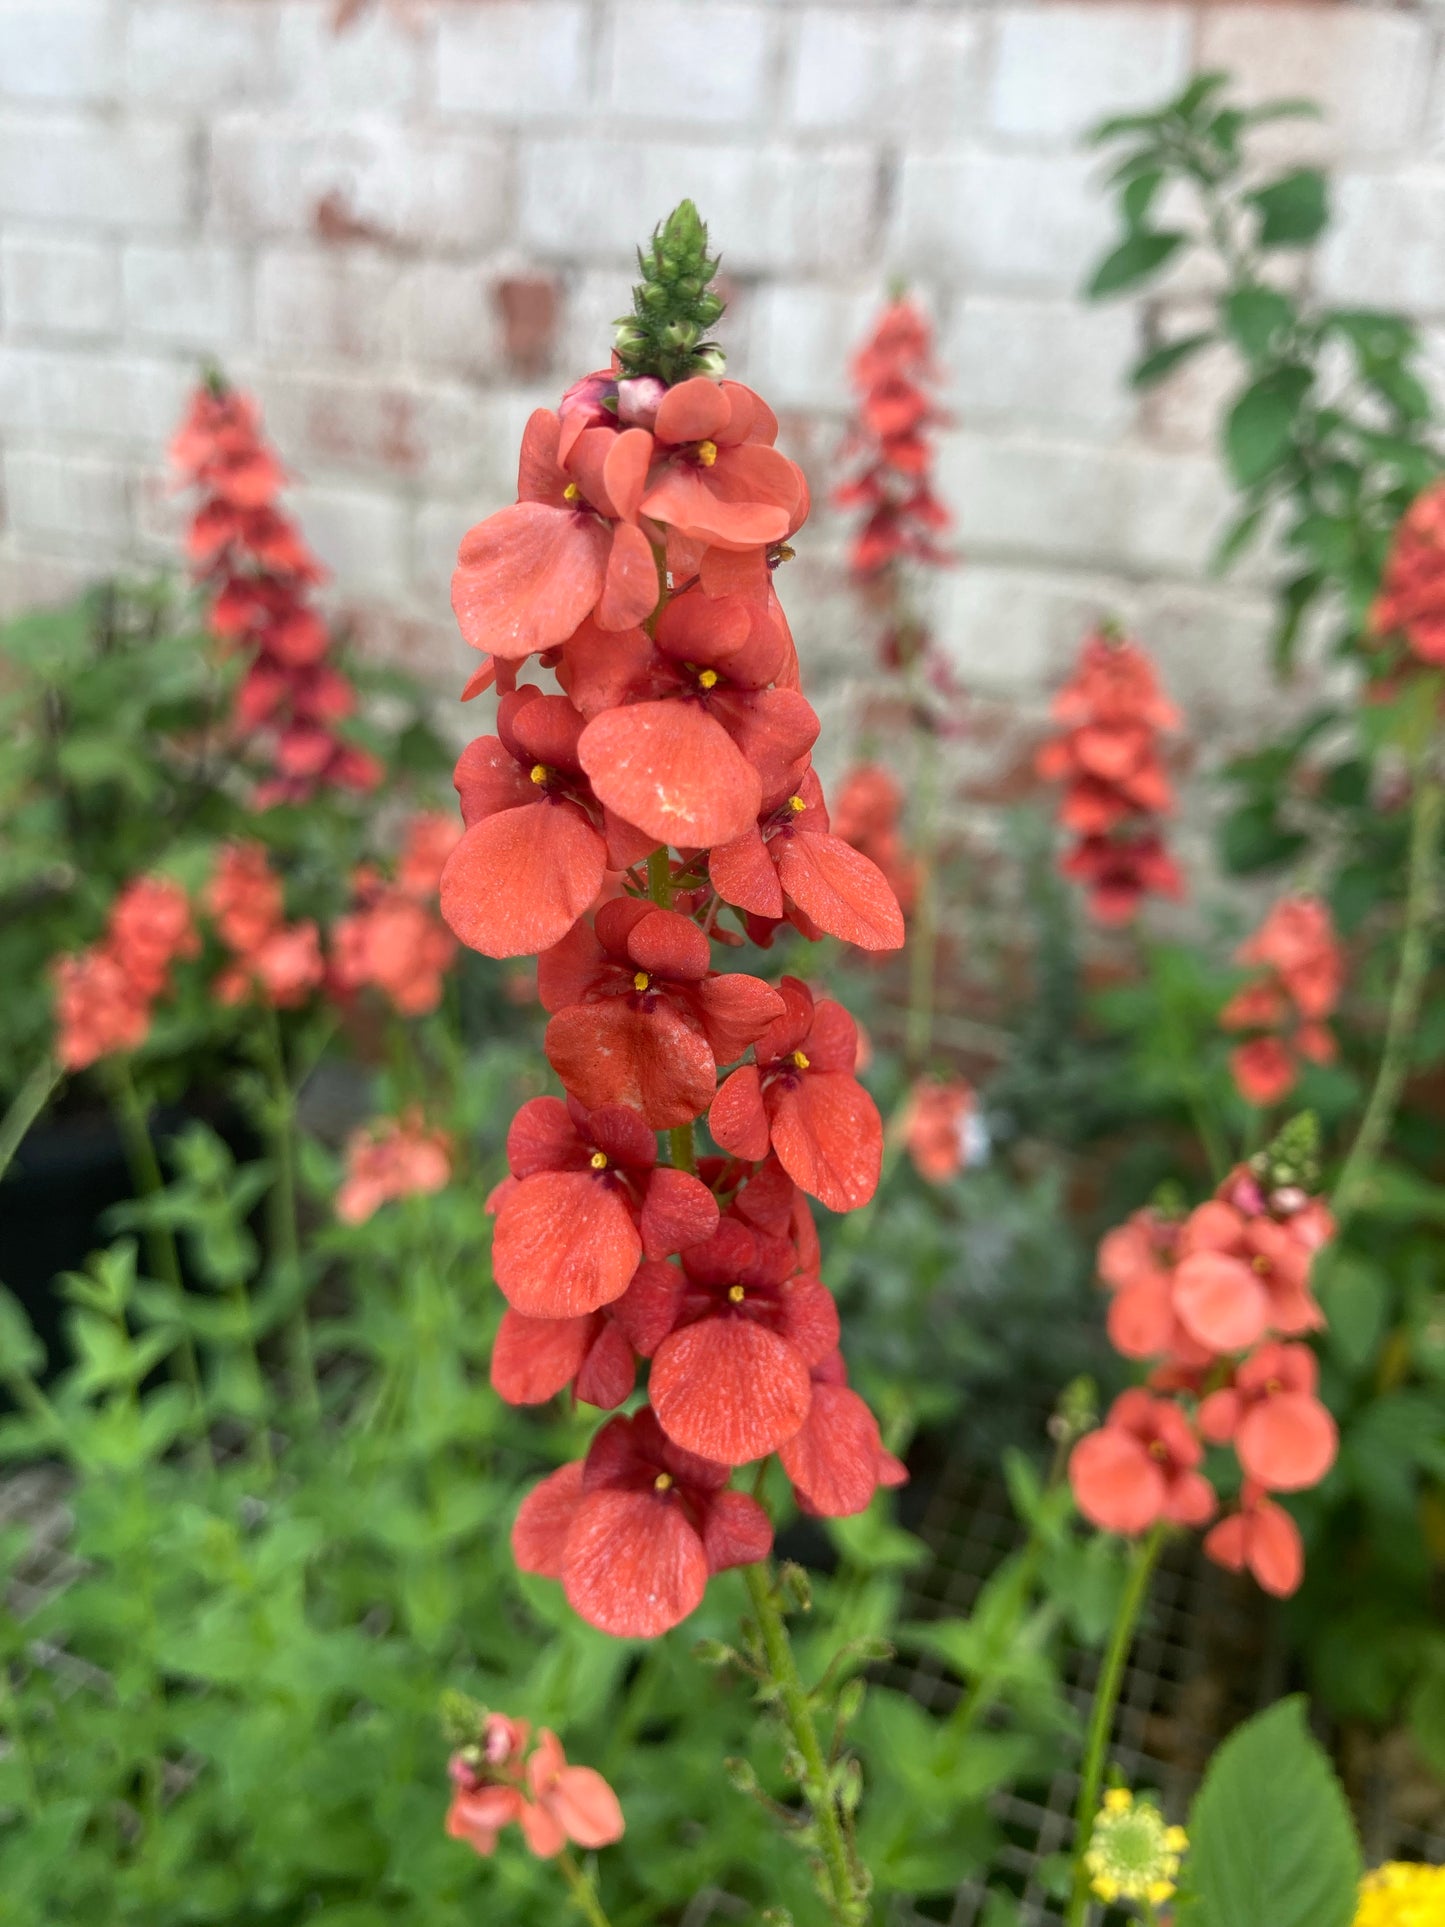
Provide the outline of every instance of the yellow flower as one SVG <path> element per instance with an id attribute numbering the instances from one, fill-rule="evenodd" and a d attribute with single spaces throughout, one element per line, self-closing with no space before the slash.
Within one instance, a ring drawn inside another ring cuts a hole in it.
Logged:
<path id="1" fill-rule="evenodd" d="M 1084 1859 L 1095 1895 L 1110 1905 L 1120 1900 L 1147 1901 L 1156 1907 L 1174 1895 L 1182 1855 L 1187 1849 L 1187 1836 L 1182 1828 L 1167 1825 L 1157 1806 L 1149 1800 L 1137 1800 L 1129 1789 L 1115 1787 L 1105 1794 L 1102 1807 L 1095 1820 Z"/>
<path id="2" fill-rule="evenodd" d="M 1445 1927 L 1445 1868 L 1411 1863 L 1388 1863 L 1367 1875 L 1362 1883 L 1355 1927 Z"/>

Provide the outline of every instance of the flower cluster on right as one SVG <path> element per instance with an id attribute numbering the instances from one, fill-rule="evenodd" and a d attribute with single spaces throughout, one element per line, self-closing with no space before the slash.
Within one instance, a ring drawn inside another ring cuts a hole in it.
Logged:
<path id="1" fill-rule="evenodd" d="M 1325 1201 L 1312 1194 L 1307 1124 L 1286 1127 L 1269 1151 L 1230 1172 L 1213 1197 L 1181 1218 L 1147 1207 L 1104 1237 L 1098 1254 L 1099 1277 L 1112 1294 L 1107 1327 L 1113 1343 L 1127 1358 L 1152 1361 L 1149 1386 L 1130 1389 L 1117 1398 L 1102 1427 L 1080 1439 L 1070 1459 L 1070 1478 L 1081 1512 L 1101 1529 L 1136 1537 L 1162 1523 L 1195 1528 L 1209 1525 L 1220 1508 L 1215 1486 L 1202 1470 L 1207 1445 L 1232 1448 L 1241 1477 L 1237 1503 L 1206 1535 L 1205 1550 L 1219 1565 L 1250 1572 L 1262 1587 L 1280 1597 L 1296 1591 L 1304 1572 L 1304 1549 L 1298 1525 L 1275 1497 L 1317 1485 L 1334 1463 L 1338 1442 L 1336 1423 L 1317 1395 L 1318 1361 L 1304 1338 L 1325 1323 L 1309 1282 L 1313 1259 L 1335 1233 Z"/>

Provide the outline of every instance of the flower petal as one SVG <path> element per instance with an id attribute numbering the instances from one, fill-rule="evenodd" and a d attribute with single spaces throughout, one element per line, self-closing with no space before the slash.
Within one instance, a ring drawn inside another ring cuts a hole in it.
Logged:
<path id="1" fill-rule="evenodd" d="M 595 1850 L 621 1839 L 625 1829 L 623 1814 L 616 1794 L 601 1774 L 590 1768 L 579 1766 L 564 1766 L 545 1796 L 545 1805 L 573 1842 L 584 1849 Z"/>
<path id="2" fill-rule="evenodd" d="M 715 1196 L 694 1174 L 662 1165 L 652 1171 L 644 1197 L 639 1226 L 647 1259 L 660 1259 L 710 1238 L 719 1224 L 719 1208 Z"/>
<path id="3" fill-rule="evenodd" d="M 811 1409 L 801 1430 L 781 1446 L 779 1455 L 785 1472 L 816 1515 L 827 1517 L 852 1516 L 868 1508 L 876 1488 L 881 1439 L 877 1422 L 861 1397 L 846 1386 L 814 1383 Z"/>
<path id="4" fill-rule="evenodd" d="M 778 879 L 783 890 L 815 923 L 832 935 L 872 952 L 900 948 L 905 936 L 902 914 L 891 886 L 873 862 L 842 839 L 828 834 L 800 834 L 785 838 L 778 860 Z"/>
<path id="5" fill-rule="evenodd" d="M 760 779 L 721 724 L 692 702 L 646 702 L 604 712 L 589 723 L 580 743 L 581 759 L 599 800 L 661 843 L 690 848 L 706 848 L 735 839 L 754 823 L 762 802 Z"/>
<path id="6" fill-rule="evenodd" d="M 743 973 L 713 975 L 699 985 L 693 1001 L 717 1063 L 723 1066 L 737 1059 L 782 1014 L 784 1007 L 779 993 L 756 977 Z"/>
<path id="7" fill-rule="evenodd" d="M 544 801 L 485 818 L 470 827 L 448 857 L 440 881 L 440 908 L 449 927 L 468 946 L 495 958 L 538 954 L 563 938 L 597 895 L 606 870 L 606 844 L 579 808 L 567 801 Z"/>
<path id="8" fill-rule="evenodd" d="M 1338 1450 L 1338 1431 L 1333 1417 L 1320 1401 L 1306 1394 L 1282 1392 L 1265 1398 L 1246 1412 L 1233 1441 L 1244 1474 L 1268 1490 L 1288 1492 L 1306 1490 L 1320 1482 L 1333 1464 Z"/>
<path id="9" fill-rule="evenodd" d="M 621 1193 L 588 1172 L 543 1172 L 521 1181 L 503 1203 L 497 1215 L 493 1244 L 493 1265 L 496 1282 L 514 1308 L 533 1318 L 576 1318 L 622 1296 L 642 1256 L 641 1239 Z"/>
<path id="10" fill-rule="evenodd" d="M 1217 1353 L 1243 1351 L 1262 1338 L 1269 1320 L 1269 1296 L 1257 1276 L 1245 1263 L 1222 1252 L 1201 1249 L 1182 1259 L 1175 1272 L 1174 1297 L 1179 1319 L 1191 1336 Z"/>
<path id="11" fill-rule="evenodd" d="M 624 522 L 613 528 L 602 591 L 596 605 L 595 621 L 600 632 L 625 632 L 646 620 L 656 607 L 660 591 L 656 559 L 646 536 L 633 524 Z"/>
<path id="12" fill-rule="evenodd" d="M 671 1495 L 604 1489 L 590 1491 L 581 1504 L 566 1543 L 562 1574 L 567 1600 L 585 1621 L 616 1637 L 655 1638 L 686 1618 L 702 1601 L 708 1574 L 703 1542 Z"/>
<path id="13" fill-rule="evenodd" d="M 564 1547 L 583 1497 L 583 1465 L 579 1462 L 568 1463 L 544 1478 L 523 1500 L 513 1527 L 511 1542 L 514 1560 L 521 1571 L 560 1579 Z"/>
<path id="14" fill-rule="evenodd" d="M 808 1371 L 797 1351 L 783 1339 L 745 1316 L 710 1317 L 671 1334 L 656 1351 L 648 1390 L 653 1408 L 665 1433 L 686 1450 L 724 1465 L 740 1465 L 771 1453 L 800 1428 L 807 1416 L 812 1394 Z"/>
<path id="15" fill-rule="evenodd" d="M 543 1038 L 546 1055 L 568 1090 L 591 1110 L 603 1104 L 627 1104 L 638 1110 L 655 1130 L 686 1125 L 707 1108 L 716 1087 L 716 1063 L 705 1039 L 689 1028 L 665 1001 L 659 1000 L 650 1011 L 626 996 L 563 1009 L 551 1018 Z"/>
<path id="16" fill-rule="evenodd" d="M 785 1170 L 800 1187 L 833 1211 L 847 1212 L 866 1204 L 877 1188 L 882 1152 L 882 1125 L 874 1100 L 852 1076 L 839 1072 L 808 1072 L 795 1082 L 775 1086 L 767 1094 L 771 1142 Z"/>
<path id="17" fill-rule="evenodd" d="M 1110 1423 L 1083 1437 L 1074 1448 L 1069 1464 L 1069 1476 L 1078 1505 L 1089 1521 L 1104 1530 L 1132 1537 L 1148 1529 L 1163 1513 L 1166 1496 L 1165 1477 L 1138 1441 Z"/>
<path id="18" fill-rule="evenodd" d="M 546 1403 L 572 1382 L 584 1362 L 595 1327 L 592 1316 L 556 1319 L 524 1317 L 509 1306 L 503 1315 L 491 1355 L 489 1380 L 503 1401 L 517 1406 Z"/>
<path id="19" fill-rule="evenodd" d="M 710 1573 L 755 1563 L 767 1556 L 773 1545 L 772 1521 L 762 1506 L 748 1494 L 725 1489 L 716 1493 L 708 1503 L 703 1519 L 702 1536 Z"/>
<path id="20" fill-rule="evenodd" d="M 593 608 L 603 590 L 611 539 L 609 529 L 595 516 L 525 500 L 493 514 L 463 537 L 452 582 L 452 604 L 462 635 L 469 644 L 503 660 L 518 659 L 564 642 Z"/>
<path id="21" fill-rule="evenodd" d="M 636 1380 L 636 1366 L 633 1349 L 624 1330 L 611 1316 L 603 1323 L 576 1376 L 574 1391 L 577 1400 L 602 1410 L 612 1410 L 624 1403 L 632 1394 Z"/>
<path id="22" fill-rule="evenodd" d="M 709 876 L 714 887 L 724 901 L 760 916 L 782 918 L 785 908 L 782 888 L 770 849 L 755 824 L 738 838 L 713 848 L 709 857 Z"/>
<path id="23" fill-rule="evenodd" d="M 732 1071 L 719 1089 L 708 1113 L 709 1130 L 720 1148 L 738 1157 L 753 1161 L 765 1158 L 769 1148 L 769 1124 L 762 1097 L 758 1069 L 751 1064 Z"/>

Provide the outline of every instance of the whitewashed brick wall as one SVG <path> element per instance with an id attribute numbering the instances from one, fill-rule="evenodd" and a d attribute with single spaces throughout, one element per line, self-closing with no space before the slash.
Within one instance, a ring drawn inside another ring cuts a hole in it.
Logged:
<path id="1" fill-rule="evenodd" d="M 1445 21 L 1426 5 L 965 4 L 965 0 L 375 0 L 338 36 L 334 0 L 0 0 L 0 612 L 111 568 L 170 554 L 177 511 L 164 486 L 163 445 L 201 358 L 214 357 L 258 393 L 298 484 L 295 501 L 371 646 L 407 653 L 453 685 L 464 664 L 446 609 L 451 558 L 460 532 L 509 495 L 524 414 L 606 355 L 607 321 L 624 307 L 632 245 L 684 193 L 698 200 L 724 250 L 734 305 L 725 329 L 735 372 L 767 391 L 822 497 L 845 403 L 844 360 L 893 275 L 909 277 L 936 313 L 956 418 L 941 467 L 964 558 L 939 591 L 939 628 L 967 680 L 1028 696 L 1059 674 L 1087 620 L 1108 610 L 1140 625 L 1202 729 L 1236 727 L 1263 689 L 1261 581 L 1206 582 L 1203 565 L 1229 501 L 1209 439 L 1223 370 L 1204 367 L 1143 407 L 1123 385 L 1140 324 L 1131 304 L 1088 309 L 1076 289 L 1110 227 L 1078 134 L 1099 114 L 1159 100 L 1197 65 L 1232 67 L 1252 95 L 1314 93 L 1329 117 L 1271 136 L 1334 167 L 1340 221 L 1311 271 L 1331 297 L 1400 303 L 1445 332 Z M 787 588 L 834 711 L 847 708 L 864 665 L 858 627 L 837 587 L 838 532 L 825 513 Z"/>

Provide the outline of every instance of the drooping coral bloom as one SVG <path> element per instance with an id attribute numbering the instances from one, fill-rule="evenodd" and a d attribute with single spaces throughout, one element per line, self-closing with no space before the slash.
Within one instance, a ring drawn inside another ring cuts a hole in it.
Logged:
<path id="1" fill-rule="evenodd" d="M 265 442 L 255 404 L 214 377 L 195 397 L 169 451 L 182 485 L 200 493 L 187 542 L 190 559 L 210 598 L 209 627 L 222 643 L 248 657 L 233 711 L 237 735 L 261 745 L 271 770 L 257 790 L 257 806 L 303 802 L 320 787 L 372 790 L 382 777 L 378 759 L 340 734 L 337 727 L 356 707 L 355 691 L 328 656 L 332 638 L 309 598 L 323 571 L 277 503 L 286 476 Z"/>
<path id="2" fill-rule="evenodd" d="M 783 1012 L 781 996 L 756 977 L 712 971 L 708 938 L 690 917 L 627 897 L 603 904 L 590 928 L 582 922 L 539 960 L 539 992 L 551 1017 L 544 1040 L 547 1056 L 568 1090 L 589 1109 L 611 1104 L 631 1105 L 657 1130 L 688 1124 L 705 1109 L 716 1087 L 717 1067 L 735 1061 Z"/>
<path id="3" fill-rule="evenodd" d="M 968 1156 L 967 1127 L 974 1108 L 974 1093 L 964 1080 L 918 1079 L 910 1092 L 902 1123 L 903 1140 L 916 1169 L 926 1181 L 942 1185 L 964 1169 Z"/>
<path id="4" fill-rule="evenodd" d="M 343 1222 L 357 1224 L 367 1221 L 382 1204 L 415 1195 L 428 1195 L 444 1189 L 452 1174 L 452 1146 L 446 1132 L 428 1127 L 415 1106 L 396 1118 L 375 1119 L 352 1134 L 346 1148 L 346 1175 L 336 1194 L 336 1213 Z"/>
<path id="5" fill-rule="evenodd" d="M 56 1054 L 61 1065 L 68 1071 L 81 1071 L 107 1057 L 139 1048 L 150 1031 L 150 1008 L 148 1000 L 114 955 L 102 945 L 78 954 L 57 959 L 53 968 L 57 1033 Z"/>
<path id="6" fill-rule="evenodd" d="M 1198 1469 L 1204 1451 L 1186 1416 L 1175 1403 L 1133 1388 L 1116 1399 L 1103 1425 L 1080 1440 L 1070 1456 L 1069 1475 L 1077 1503 L 1086 1517 L 1100 1529 L 1133 1537 L 1162 1521 L 1198 1527 L 1211 1517 L 1217 1504 L 1213 1487 Z"/>
<path id="7" fill-rule="evenodd" d="M 448 1765 L 453 1792 L 445 1823 L 447 1834 L 489 1858 L 505 1825 L 518 1822 L 529 1850 L 542 1859 L 556 1856 L 569 1841 L 590 1851 L 620 1839 L 626 1827 L 618 1798 L 603 1777 L 593 1769 L 569 1765 L 558 1737 L 547 1728 L 539 1729 L 531 1756 L 524 1759 L 529 1733 L 527 1724 L 492 1713 L 485 1718 L 480 1741 L 455 1753 Z"/>
<path id="8" fill-rule="evenodd" d="M 881 1164 L 882 1127 L 875 1103 L 852 1074 L 857 1060 L 857 1028 L 849 1013 L 832 999 L 817 1000 L 801 981 L 785 976 L 779 990 L 786 1009 L 756 1041 L 753 1064 L 740 1067 L 725 1080 L 709 1110 L 709 1126 L 718 1144 L 738 1157 L 761 1160 L 771 1148 L 795 1183 L 834 1211 L 847 1211 L 865 1204 L 875 1191 Z"/>
<path id="9" fill-rule="evenodd" d="M 1052 710 L 1062 732 L 1039 749 L 1035 766 L 1043 780 L 1064 784 L 1059 821 L 1078 840 L 1061 861 L 1062 872 L 1085 885 L 1092 914 L 1106 925 L 1131 920 L 1145 894 L 1183 895 L 1183 880 L 1162 842 L 1158 819 L 1173 809 L 1173 794 L 1161 758 L 1160 736 L 1180 725 L 1178 712 L 1161 691 L 1153 663 L 1141 646 L 1111 631 L 1098 630 L 1085 639 L 1073 677 L 1056 693 Z"/>
<path id="10" fill-rule="evenodd" d="M 1437 666 L 1445 663 L 1445 486 L 1437 482 L 1418 495 L 1396 530 L 1381 589 L 1370 613 L 1370 628 L 1376 637 L 1400 636 L 1418 662 Z"/>
<path id="11" fill-rule="evenodd" d="M 902 914 L 888 878 L 871 859 L 830 831 L 827 807 L 816 775 L 810 769 L 783 802 L 765 810 L 741 837 L 710 850 L 709 877 L 721 898 L 757 916 L 777 920 L 799 910 L 807 924 L 871 951 L 895 949 L 905 940 Z"/>
<path id="12" fill-rule="evenodd" d="M 885 309 L 867 340 L 853 358 L 850 372 L 860 403 L 843 452 L 844 461 L 855 465 L 849 479 L 834 492 L 838 507 L 861 511 L 863 519 L 850 545 L 849 564 L 853 577 L 866 583 L 905 558 L 932 563 L 944 560 L 935 539 L 951 520 L 933 490 L 931 474 L 934 459 L 933 430 L 945 420 L 929 392 L 939 376 L 934 362 L 932 326 L 924 312 L 910 299 L 898 298 Z"/>
<path id="13" fill-rule="evenodd" d="M 652 637 L 634 629 L 603 649 L 595 633 L 580 632 L 564 653 L 563 682 L 588 721 L 578 746 L 581 761 L 601 802 L 659 843 L 702 848 L 725 843 L 749 831 L 764 804 L 786 794 L 801 780 L 819 727 L 815 712 L 797 689 L 779 685 L 795 663 L 792 640 L 774 597 L 707 596 L 697 587 L 670 600 L 657 619 Z"/>
<path id="14" fill-rule="evenodd" d="M 439 888 L 443 917 L 463 942 L 489 956 L 534 955 L 561 940 L 597 896 L 609 861 L 608 839 L 598 820 L 602 815 L 583 773 L 576 748 L 585 721 L 564 696 L 548 696 L 531 686 L 504 695 L 498 708 L 497 735 L 477 738 L 462 752 L 454 777 L 467 830 L 444 864 Z M 634 840 L 632 847 L 616 851 L 617 868 L 647 852 L 648 839 Z"/>
<path id="15" fill-rule="evenodd" d="M 513 1551 L 520 1569 L 561 1580 L 570 1605 L 589 1623 L 620 1638 L 654 1638 L 689 1616 L 701 1602 L 710 1574 L 767 1557 L 773 1539 L 767 1512 L 748 1495 L 728 1489 L 729 1469 L 682 1450 L 666 1437 L 649 1406 L 630 1417 L 612 1418 L 598 1433 L 583 1464 L 568 1465 L 546 1478 L 523 1502 L 513 1532 Z"/>
<path id="16" fill-rule="evenodd" d="M 852 1516 L 867 1509 L 879 1487 L 894 1487 L 907 1481 L 906 1467 L 884 1447 L 877 1421 L 864 1400 L 849 1387 L 842 1353 L 835 1351 L 811 1367 L 812 1397 L 805 1423 L 779 1449 L 779 1459 L 792 1484 L 801 1509 L 812 1516 L 835 1517 Z"/>
<path id="17" fill-rule="evenodd" d="M 1249 1571 L 1263 1589 L 1277 1597 L 1288 1597 L 1298 1590 L 1304 1574 L 1304 1549 L 1298 1525 L 1286 1510 L 1270 1499 L 1263 1487 L 1246 1480 L 1237 1511 L 1220 1520 L 1204 1538 L 1204 1551 L 1216 1563 L 1234 1572 Z"/>
<path id="18" fill-rule="evenodd" d="M 265 935 L 258 944 L 239 956 L 215 981 L 216 996 L 223 1005 L 234 1005 L 254 996 L 278 1009 L 299 1008 L 325 980 L 325 966 L 317 925 L 309 919 L 276 928 Z"/>
<path id="19" fill-rule="evenodd" d="M 1248 1216 L 1220 1198 L 1196 1207 L 1181 1229 L 1173 1299 L 1182 1324 L 1196 1342 L 1220 1353 L 1243 1351 L 1269 1333 L 1290 1337 L 1317 1329 L 1325 1322 L 1308 1285 L 1312 1252 L 1288 1226 L 1267 1215 Z"/>
<path id="20" fill-rule="evenodd" d="M 263 845 L 249 843 L 227 845 L 220 851 L 204 899 L 223 943 L 233 951 L 243 955 L 257 948 L 284 920 L 283 882 L 272 869 Z"/>
<path id="21" fill-rule="evenodd" d="M 108 922 L 108 947 L 133 985 L 144 995 L 153 998 L 165 990 L 172 961 L 199 955 L 200 944 L 186 891 L 173 880 L 155 875 L 135 879 L 125 887 L 113 905 Z"/>
<path id="22" fill-rule="evenodd" d="M 1266 1343 L 1240 1364 L 1229 1386 L 1211 1393 L 1200 1405 L 1199 1422 L 1205 1437 L 1215 1444 L 1232 1443 L 1246 1476 L 1265 1491 L 1295 1492 L 1317 1485 L 1333 1464 L 1338 1450 L 1338 1432 L 1334 1419 L 1317 1396 L 1319 1369 L 1315 1354 L 1305 1345 Z"/>
<path id="23" fill-rule="evenodd" d="M 1336 1054 L 1335 1040 L 1326 1020 L 1335 1010 L 1343 986 L 1344 960 L 1328 908 L 1319 898 L 1293 897 L 1275 904 L 1259 931 L 1236 953 L 1238 962 L 1258 967 L 1262 974 L 1241 988 L 1221 1012 L 1220 1023 L 1225 1030 L 1265 1032 L 1234 1049 L 1230 1062 L 1238 1089 L 1248 1102 L 1265 1108 L 1281 1101 L 1297 1082 L 1300 1060 L 1329 1063 Z"/>
<path id="24" fill-rule="evenodd" d="M 1181 1223 L 1146 1207 L 1104 1236 L 1098 1250 L 1097 1265 L 1100 1282 L 1113 1293 L 1108 1316 L 1108 1331 L 1112 1343 L 1123 1356 L 1136 1359 L 1158 1358 L 1187 1369 L 1208 1363 L 1214 1353 L 1191 1335 L 1175 1308 L 1175 1270 L 1179 1255 Z"/>
<path id="25" fill-rule="evenodd" d="M 492 1351 L 490 1374 L 493 1387 L 504 1400 L 515 1405 L 541 1404 L 570 1387 L 576 1400 L 607 1411 L 620 1405 L 634 1392 L 638 1359 L 649 1357 L 670 1328 L 675 1304 L 675 1272 L 671 1266 L 646 1260 L 638 1266 L 624 1292 L 596 1310 L 571 1317 L 531 1317 L 509 1306 L 504 1313 Z"/>
<path id="26" fill-rule="evenodd" d="M 729 1213 L 708 1241 L 685 1249 L 675 1280 L 674 1308 L 668 1331 L 653 1353 L 649 1394 L 660 1425 L 675 1443 L 707 1459 L 734 1466 L 768 1455 L 796 1433 L 807 1418 L 812 1398 L 811 1371 L 836 1349 L 839 1335 L 838 1312 L 831 1295 L 816 1277 L 801 1275 L 792 1242 L 760 1230 Z"/>
<path id="27" fill-rule="evenodd" d="M 493 1196 L 497 1219 L 493 1243 L 493 1269 L 498 1285 L 516 1310 L 534 1319 L 573 1320 L 621 1297 L 643 1257 L 658 1259 L 707 1238 L 718 1222 L 718 1206 L 711 1192 L 692 1174 L 658 1164 L 655 1132 L 637 1111 L 621 1105 L 602 1105 L 589 1112 L 581 1103 L 542 1096 L 525 1102 L 511 1124 L 506 1145 L 511 1176 Z"/>
<path id="28" fill-rule="evenodd" d="M 335 924 L 332 931 L 332 974 L 335 988 L 344 994 L 370 986 L 380 991 L 401 1015 L 419 1016 L 435 1010 L 442 1000 L 445 975 L 458 950 L 455 939 L 426 903 L 400 884 L 388 884 L 371 872 L 358 873 L 355 907 Z"/>

